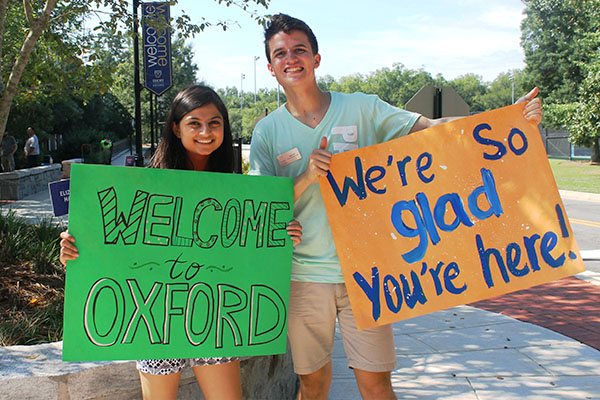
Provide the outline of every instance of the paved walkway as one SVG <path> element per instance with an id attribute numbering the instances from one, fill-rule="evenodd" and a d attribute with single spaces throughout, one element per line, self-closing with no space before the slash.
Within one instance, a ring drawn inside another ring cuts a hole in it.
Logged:
<path id="1" fill-rule="evenodd" d="M 573 277 L 568 277 L 528 289 L 508 294 L 472 304 L 472 306 L 498 313 L 523 321 L 542 326 L 586 344 L 600 351 L 600 289 L 598 277 L 595 284 Z M 593 279 L 596 274 L 585 272 L 582 277 L 588 276 Z"/>
<path id="2" fill-rule="evenodd" d="M 600 274 L 587 271 L 576 276 L 466 306 L 462 306 L 395 323 L 394 327 L 398 368 L 391 373 L 396 396 L 401 399 L 519 400 L 530 399 L 600 399 Z M 333 381 L 329 399 L 361 399 L 352 372 L 347 367 L 340 335 L 336 332 L 333 366 Z M 31 197 L 2 206 L 0 212 L 11 208 L 19 215 L 32 220 L 51 216 L 48 192 L 41 192 Z"/>

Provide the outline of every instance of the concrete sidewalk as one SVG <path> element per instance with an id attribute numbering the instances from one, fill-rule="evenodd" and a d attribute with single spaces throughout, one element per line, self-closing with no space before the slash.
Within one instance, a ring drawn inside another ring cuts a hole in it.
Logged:
<path id="1" fill-rule="evenodd" d="M 503 399 L 600 399 L 600 353 L 597 349 L 600 343 L 600 274 L 587 271 L 576 276 L 492 299 L 469 306 L 461 306 L 400 322 L 394 323 L 398 367 L 392 373 L 394 389 L 399 399 L 466 399 L 470 400 Z M 352 373 L 347 367 L 340 334 L 336 332 L 333 365 L 333 380 L 329 399 L 361 399 Z M 12 209 L 17 215 L 34 221 L 52 216 L 48 192 L 44 191 L 25 199 L 2 205 L 0 213 Z M 532 305 L 524 309 L 523 304 Z M 59 221 L 66 224 L 66 218 Z"/>

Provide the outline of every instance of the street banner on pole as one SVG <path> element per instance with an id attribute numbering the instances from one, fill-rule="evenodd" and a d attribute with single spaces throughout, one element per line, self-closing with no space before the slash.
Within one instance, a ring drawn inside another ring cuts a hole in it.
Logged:
<path id="1" fill-rule="evenodd" d="M 147 3 L 141 3 L 142 8 L 143 50 L 145 86 L 149 91 L 159 96 L 172 87 L 172 69 L 170 41 L 170 29 L 169 25 L 170 13 L 169 2 L 151 2 Z"/>
<path id="2" fill-rule="evenodd" d="M 537 126 L 525 120 L 522 113 L 525 104 L 515 105 L 464 118 L 384 143 L 334 155 L 328 176 L 320 179 L 321 189 L 350 299 L 358 327 L 362 329 L 393 322 L 523 289 L 582 272 L 584 266 L 553 176 Z"/>
<path id="3" fill-rule="evenodd" d="M 264 177 L 218 173 L 78 164 L 72 166 L 70 200 L 69 232 L 75 237 L 80 256 L 67 264 L 64 321 L 63 361 L 152 359 L 266 355 L 285 353 L 291 265 L 292 244 L 285 227 L 293 217 L 293 182 L 290 178 Z"/>

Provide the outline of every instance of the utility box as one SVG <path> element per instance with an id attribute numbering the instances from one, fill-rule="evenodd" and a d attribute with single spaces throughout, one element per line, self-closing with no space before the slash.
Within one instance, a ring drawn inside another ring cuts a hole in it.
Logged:
<path id="1" fill-rule="evenodd" d="M 441 87 L 425 85 L 404 105 L 406 110 L 418 113 L 426 117 L 434 119 L 443 117 L 464 116 L 468 116 L 470 112 L 470 107 L 452 87 L 448 86 Z"/>

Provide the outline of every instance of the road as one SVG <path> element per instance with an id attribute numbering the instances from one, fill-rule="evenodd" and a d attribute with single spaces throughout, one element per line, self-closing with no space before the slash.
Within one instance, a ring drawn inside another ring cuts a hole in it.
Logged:
<path id="1" fill-rule="evenodd" d="M 571 226 L 584 260 L 584 264 L 588 270 L 600 273 L 600 202 L 578 200 L 563 197 L 563 201 Z M 586 259 L 586 256 L 591 254 L 593 259 Z"/>

